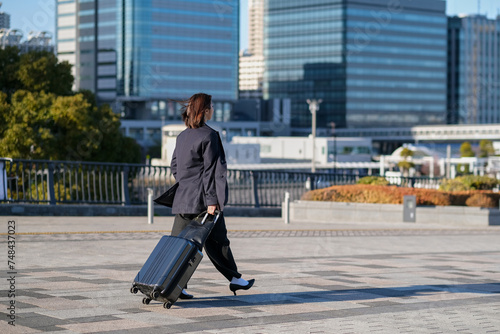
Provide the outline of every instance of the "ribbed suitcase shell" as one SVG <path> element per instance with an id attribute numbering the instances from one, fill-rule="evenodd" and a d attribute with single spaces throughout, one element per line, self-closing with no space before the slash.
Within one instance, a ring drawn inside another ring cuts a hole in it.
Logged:
<path id="1" fill-rule="evenodd" d="M 191 277 L 203 256 L 194 243 L 188 240 L 182 238 L 169 236 L 163 236 L 160 240 L 142 268 L 138 273 L 134 280 L 133 286 L 137 287 L 141 292 L 150 298 L 162 301 L 167 302 L 175 303 L 184 287 Z M 161 294 L 154 298 L 152 292 L 157 291 Z"/>

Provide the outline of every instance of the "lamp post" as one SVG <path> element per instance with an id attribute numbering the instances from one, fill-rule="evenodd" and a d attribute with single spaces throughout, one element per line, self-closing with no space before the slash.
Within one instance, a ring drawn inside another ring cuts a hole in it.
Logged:
<path id="1" fill-rule="evenodd" d="M 315 100 L 317 99 L 307 99 L 307 102 L 309 106 L 309 109 L 312 115 L 312 161 L 311 172 L 314 173 L 316 172 L 315 161 L 315 150 L 316 124 L 316 114 L 319 109 L 319 106 L 322 101 L 321 99 Z"/>
<path id="2" fill-rule="evenodd" d="M 332 134 L 334 147 L 333 148 L 333 174 L 335 175 L 337 171 L 336 171 L 337 153 L 337 146 L 336 139 L 335 126 L 336 126 L 335 122 L 330 122 Z"/>

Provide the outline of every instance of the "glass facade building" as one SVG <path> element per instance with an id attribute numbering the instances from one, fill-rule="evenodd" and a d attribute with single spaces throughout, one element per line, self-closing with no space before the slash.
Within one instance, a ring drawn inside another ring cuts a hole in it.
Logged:
<path id="1" fill-rule="evenodd" d="M 323 99 L 317 116 L 318 127 L 375 127 L 404 126 L 445 123 L 446 101 L 447 19 L 445 13 L 445 2 L 438 0 L 424 0 L 417 2 L 409 0 L 394 1 L 386 0 L 312 0 L 307 2 L 296 0 L 269 0 L 265 12 L 265 29 L 264 50 L 266 61 L 266 69 L 264 81 L 264 98 L 285 97 L 292 99 L 292 124 L 296 133 L 309 131 L 312 119 L 305 99 Z"/>
<path id="2" fill-rule="evenodd" d="M 0 29 L 4 28 L 5 29 L 9 29 L 10 27 L 10 15 L 4 12 L 0 12 Z M 1 4 L 0 2 L 0 6 L 1 8 Z"/>
<path id="3" fill-rule="evenodd" d="M 205 92 L 220 100 L 233 100 L 237 98 L 238 92 L 239 12 L 239 0 L 229 0 L 217 2 L 208 0 L 58 0 L 57 39 L 58 55 L 75 65 L 76 89 L 83 88 L 95 91 L 100 99 L 111 101 L 117 98 L 138 104 L 147 101 L 174 99 L 184 99 L 199 91 Z"/>
<path id="4" fill-rule="evenodd" d="M 483 124 L 500 123 L 500 16 L 493 20 L 481 15 L 459 17 L 451 17 L 448 21 L 448 51 L 449 55 L 448 76 L 448 123 L 453 124 Z"/>

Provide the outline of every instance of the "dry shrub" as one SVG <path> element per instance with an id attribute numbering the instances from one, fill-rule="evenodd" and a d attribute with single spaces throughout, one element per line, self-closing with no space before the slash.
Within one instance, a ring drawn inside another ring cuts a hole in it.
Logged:
<path id="1" fill-rule="evenodd" d="M 474 207 L 493 208 L 498 206 L 498 196 L 493 196 L 496 194 L 490 193 L 486 193 L 482 192 L 480 193 L 476 193 L 472 195 L 466 200 L 465 204 L 468 206 Z"/>
<path id="2" fill-rule="evenodd" d="M 449 193 L 437 190 L 431 189 L 414 189 L 417 197 L 417 205 L 425 205 L 446 206 L 451 205 L 452 201 Z"/>
<path id="3" fill-rule="evenodd" d="M 450 192 L 447 192 L 450 194 L 451 200 L 451 204 L 449 205 L 458 206 L 466 206 L 466 202 L 468 198 L 469 198 L 474 194 L 478 192 L 476 191 L 454 191 Z"/>
<path id="4" fill-rule="evenodd" d="M 408 195 L 417 195 L 417 205 L 451 205 L 450 195 L 436 190 L 428 189 L 401 188 L 393 186 L 357 185 L 345 185 L 343 186 L 335 186 L 324 189 L 320 189 L 309 192 L 303 195 L 302 200 L 311 200 L 343 202 L 369 203 L 390 204 L 403 204 L 403 196 Z"/>
<path id="5" fill-rule="evenodd" d="M 497 207 L 500 199 L 500 193 L 494 193 L 491 191 L 470 191 L 452 192 L 430 189 L 407 188 L 392 186 L 360 185 L 345 185 L 341 186 L 333 186 L 328 188 L 311 191 L 306 193 L 302 196 L 302 200 L 321 201 L 347 202 L 364 203 L 395 204 L 402 204 L 404 195 L 415 195 L 417 199 L 417 205 L 450 206 L 448 205 L 463 206 Z"/>

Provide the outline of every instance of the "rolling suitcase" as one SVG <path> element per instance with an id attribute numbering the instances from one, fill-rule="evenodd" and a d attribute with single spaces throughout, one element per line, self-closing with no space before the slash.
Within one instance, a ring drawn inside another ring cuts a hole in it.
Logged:
<path id="1" fill-rule="evenodd" d="M 141 269 L 136 276 L 132 285 L 131 292 L 135 294 L 141 292 L 147 296 L 143 298 L 143 304 L 149 304 L 151 300 L 155 300 L 163 302 L 163 306 L 168 309 L 175 303 L 203 257 L 201 250 L 206 240 L 221 213 L 217 212 L 212 221 L 208 220 L 209 214 L 205 214 L 202 221 L 200 223 L 201 215 L 192 221 L 177 237 L 169 236 L 163 236 Z"/>

